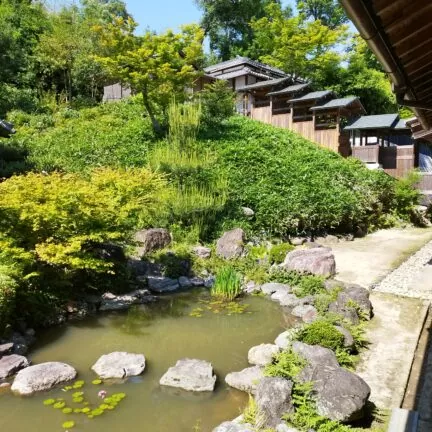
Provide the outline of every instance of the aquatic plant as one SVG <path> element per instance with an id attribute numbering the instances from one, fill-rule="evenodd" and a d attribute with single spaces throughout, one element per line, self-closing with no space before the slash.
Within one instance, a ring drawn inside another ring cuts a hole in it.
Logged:
<path id="1" fill-rule="evenodd" d="M 232 301 L 241 294 L 241 278 L 239 274 L 232 266 L 224 266 L 218 273 L 216 277 L 214 285 L 211 290 L 211 293 L 213 296 L 221 298 L 225 300 Z"/>
<path id="2" fill-rule="evenodd" d="M 82 405 L 79 407 L 67 406 L 66 401 L 62 398 L 52 399 L 54 398 L 47 399 L 42 402 L 46 406 L 51 406 L 55 409 L 60 409 L 64 415 L 80 414 L 85 415 L 87 418 L 92 419 L 115 409 L 122 400 L 126 397 L 126 393 L 115 393 L 109 396 L 106 390 L 100 390 L 97 395 L 98 397 L 103 399 L 103 403 L 92 405 L 89 401 L 85 399 L 85 391 L 79 391 L 75 392 L 70 395 L 72 403 Z M 72 389 L 83 388 L 86 382 L 77 380 L 74 384 L 67 386 L 62 389 L 66 393 Z M 72 429 L 75 425 L 75 421 L 65 421 L 62 426 L 65 429 Z M 92 382 L 102 383 L 102 379 L 97 379 Z"/>

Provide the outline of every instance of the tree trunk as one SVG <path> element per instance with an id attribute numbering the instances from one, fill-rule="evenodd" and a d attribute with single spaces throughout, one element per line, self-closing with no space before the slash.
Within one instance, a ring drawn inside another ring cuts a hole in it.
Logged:
<path id="1" fill-rule="evenodd" d="M 158 135 L 162 134 L 162 128 L 154 113 L 150 103 L 148 99 L 146 87 L 142 92 L 143 99 L 143 103 L 144 107 L 148 114 L 150 118 L 154 132 Z"/>

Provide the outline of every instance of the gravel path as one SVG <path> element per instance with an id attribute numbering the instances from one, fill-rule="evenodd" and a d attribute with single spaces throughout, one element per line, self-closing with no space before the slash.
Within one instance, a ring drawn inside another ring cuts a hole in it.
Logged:
<path id="1" fill-rule="evenodd" d="M 374 288 L 375 291 L 416 298 L 432 300 L 432 240 L 404 262 L 397 268 L 389 274 L 379 283 Z"/>

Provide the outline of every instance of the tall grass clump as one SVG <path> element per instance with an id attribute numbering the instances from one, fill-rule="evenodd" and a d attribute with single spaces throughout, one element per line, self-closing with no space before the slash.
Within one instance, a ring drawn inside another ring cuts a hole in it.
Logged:
<path id="1" fill-rule="evenodd" d="M 199 237 L 202 237 L 204 232 L 212 231 L 209 227 L 216 218 L 217 213 L 222 210 L 226 202 L 227 188 L 227 182 L 224 176 L 214 172 L 213 167 L 216 162 L 214 154 L 208 150 L 200 149 L 197 144 L 197 137 L 200 125 L 201 111 L 201 105 L 196 103 L 180 104 L 173 102 L 168 109 L 169 132 L 167 140 L 156 145 L 150 153 L 148 158 L 151 169 L 164 173 L 177 192 L 169 204 L 171 213 L 171 222 L 187 227 L 200 227 Z"/>
<path id="2" fill-rule="evenodd" d="M 241 278 L 235 269 L 231 266 L 224 266 L 218 273 L 214 285 L 211 290 L 211 294 L 216 297 L 229 301 L 233 300 L 240 295 L 241 291 Z"/>

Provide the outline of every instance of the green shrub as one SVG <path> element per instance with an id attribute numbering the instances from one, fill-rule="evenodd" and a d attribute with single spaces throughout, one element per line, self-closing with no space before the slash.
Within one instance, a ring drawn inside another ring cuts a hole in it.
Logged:
<path id="1" fill-rule="evenodd" d="M 341 332 L 338 331 L 333 324 L 325 320 L 318 320 L 305 326 L 298 334 L 298 340 L 309 345 L 319 345 L 331 349 L 335 351 L 340 348 L 344 348 L 344 337 Z"/>
<path id="2" fill-rule="evenodd" d="M 278 264 L 282 263 L 285 259 L 286 255 L 291 251 L 295 249 L 295 247 L 290 244 L 286 243 L 280 243 L 282 244 L 273 245 L 270 250 L 269 257 L 270 263 L 273 264 Z"/>
<path id="3" fill-rule="evenodd" d="M 303 369 L 306 366 L 307 362 L 297 354 L 290 350 L 286 350 L 275 356 L 273 363 L 270 364 L 265 367 L 264 375 L 272 377 L 282 377 L 295 380 L 297 376 Z"/>
<path id="4" fill-rule="evenodd" d="M 397 181 L 395 185 L 395 189 L 394 202 L 395 212 L 397 216 L 409 221 L 412 214 L 412 210 L 414 206 L 418 205 L 420 196 L 419 190 L 415 188 L 416 183 L 418 183 L 420 179 L 420 175 L 417 171 L 412 171 L 405 177 Z"/>
<path id="5" fill-rule="evenodd" d="M 325 292 L 324 281 L 323 277 L 306 275 L 307 276 L 303 276 L 297 284 L 295 284 L 293 291 L 298 297 L 302 298 L 311 295 L 316 295 Z"/>
<path id="6" fill-rule="evenodd" d="M 208 127 L 213 127 L 221 123 L 226 120 L 234 114 L 234 108 L 235 94 L 226 81 L 222 80 L 216 80 L 214 83 L 205 85 L 204 90 L 199 95 L 203 112 L 203 124 Z"/>
<path id="7" fill-rule="evenodd" d="M 5 266 L 0 266 L 0 336 L 1 336 L 6 325 L 11 322 L 11 319 L 14 312 L 15 304 L 15 298 L 17 286 L 17 282 L 10 275 L 10 269 Z"/>
<path id="8" fill-rule="evenodd" d="M 241 294 L 241 278 L 239 274 L 232 266 L 225 266 L 217 273 L 214 285 L 211 290 L 211 294 L 214 296 L 219 297 L 225 300 L 232 301 Z"/>

